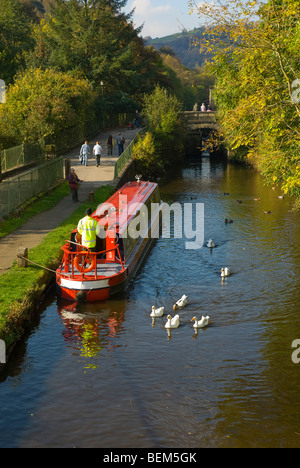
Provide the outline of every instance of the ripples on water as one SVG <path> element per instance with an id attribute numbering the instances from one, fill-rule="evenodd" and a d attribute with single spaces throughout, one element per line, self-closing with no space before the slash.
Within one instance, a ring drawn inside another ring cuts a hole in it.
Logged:
<path id="1" fill-rule="evenodd" d="M 264 186 L 261 178 L 250 169 L 204 160 L 199 163 L 192 162 L 169 175 L 168 181 L 161 181 L 161 198 L 168 203 L 205 203 L 205 243 L 210 237 L 218 246 L 214 249 L 185 250 L 185 239 L 158 239 L 135 280 L 123 295 L 105 303 L 79 305 L 58 303 L 51 297 L 31 335 L 19 345 L 0 382 L 0 446 L 39 447 L 275 447 L 300 447 L 299 411 L 298 407 L 299 367 L 291 362 L 291 341 L 300 337 L 299 322 L 299 215 L 292 212 L 290 201 L 278 199 L 279 193 Z M 190 304 L 180 311 L 181 325 L 169 335 L 164 327 L 167 315 L 152 322 L 150 316 L 151 306 L 164 306 L 173 316 L 172 305 L 183 294 L 187 294 Z M 211 316 L 211 325 L 195 334 L 190 318 L 203 315 Z M 231 269 L 232 275 L 222 283 L 219 270 L 225 266 Z M 233 223 L 225 225 L 224 218 L 233 219 Z"/>

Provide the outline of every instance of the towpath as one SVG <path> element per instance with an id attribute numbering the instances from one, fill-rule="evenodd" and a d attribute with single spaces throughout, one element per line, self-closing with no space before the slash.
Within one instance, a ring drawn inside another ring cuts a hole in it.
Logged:
<path id="1" fill-rule="evenodd" d="M 80 146 L 65 154 L 63 158 L 69 158 L 71 161 L 71 167 L 74 167 L 79 179 L 84 181 L 79 188 L 79 200 L 84 203 L 88 198 L 89 193 L 103 185 L 114 184 L 114 165 L 118 157 L 118 148 L 116 142 L 116 137 L 119 132 L 126 138 L 124 150 L 137 134 L 138 130 L 128 130 L 124 128 L 111 129 L 106 129 L 102 131 L 92 139 L 88 140 L 92 151 L 94 145 L 98 140 L 103 149 L 100 166 L 96 168 L 96 162 L 94 157 L 90 158 L 88 166 L 83 166 L 80 164 L 79 157 Z M 53 208 L 30 219 L 19 229 L 1 239 L 0 240 L 0 274 L 6 272 L 12 265 L 16 258 L 16 254 L 19 247 L 23 247 L 32 248 L 40 244 L 44 236 L 54 229 L 76 209 L 79 204 L 73 203 L 71 194 L 66 197 Z M 113 135 L 114 144 L 113 155 L 109 157 L 106 144 L 109 133 Z"/>

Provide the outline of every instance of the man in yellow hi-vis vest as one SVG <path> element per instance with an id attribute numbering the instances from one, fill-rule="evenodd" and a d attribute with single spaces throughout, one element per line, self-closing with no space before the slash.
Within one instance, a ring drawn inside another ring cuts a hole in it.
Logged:
<path id="1" fill-rule="evenodd" d="M 79 221 L 77 228 L 78 233 L 82 236 L 81 244 L 86 247 L 91 251 L 95 251 L 96 245 L 96 238 L 97 236 L 96 231 L 97 225 L 97 221 L 91 217 L 92 211 L 89 207 L 86 211 L 86 216 Z"/>

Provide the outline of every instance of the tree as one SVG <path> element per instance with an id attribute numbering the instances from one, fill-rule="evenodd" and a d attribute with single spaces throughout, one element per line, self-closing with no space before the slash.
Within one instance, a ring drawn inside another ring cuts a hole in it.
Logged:
<path id="1" fill-rule="evenodd" d="M 173 84 L 173 88 L 176 95 L 183 103 L 184 110 L 192 110 L 195 103 L 201 104 L 203 102 L 209 100 L 209 88 L 213 86 L 215 80 L 211 73 L 210 75 L 204 65 L 201 67 L 195 67 L 195 69 L 191 69 L 183 65 L 179 59 L 168 47 L 165 47 L 160 49 L 164 65 L 169 70 L 170 78 Z"/>
<path id="2" fill-rule="evenodd" d="M 91 86 L 87 80 L 75 78 L 69 75 L 49 69 L 44 71 L 40 69 L 29 69 L 25 73 L 18 75 L 14 84 L 9 88 L 5 106 L 0 107 L 0 134 L 4 140 L 19 144 L 26 142 L 37 143 L 76 126 L 83 128 L 95 111 L 94 106 L 95 96 Z"/>
<path id="3" fill-rule="evenodd" d="M 29 10 L 19 0 L 0 0 L 0 77 L 7 85 L 12 83 L 15 75 L 25 64 L 25 52 L 26 52 L 33 48 L 34 44 L 32 37 L 32 20 L 29 16 Z"/>
<path id="4" fill-rule="evenodd" d="M 227 146 L 249 160 L 265 175 L 268 182 L 280 183 L 286 192 L 300 195 L 300 181 L 298 174 L 300 135 L 298 124 L 300 113 L 300 101 L 294 98 L 294 85 L 300 74 L 300 61 L 298 52 L 300 7 L 300 0 L 269 0 L 265 2 L 260 0 L 238 1 L 234 2 L 230 0 L 218 5 L 199 4 L 197 8 L 199 14 L 204 15 L 211 21 L 207 32 L 210 38 L 206 45 L 207 50 L 214 55 L 211 68 L 217 79 L 214 95 L 218 108 L 218 115 Z"/>
<path id="5" fill-rule="evenodd" d="M 133 153 L 133 158 L 139 162 L 139 169 L 147 174 L 154 176 L 161 175 L 168 167 L 181 159 L 183 155 L 183 135 L 184 137 L 182 114 L 182 103 L 174 96 L 168 93 L 166 89 L 156 86 L 155 90 L 150 94 L 144 96 L 144 103 L 143 114 L 148 130 L 144 138 L 142 136 L 140 141 L 134 146 Z"/>
<path id="6" fill-rule="evenodd" d="M 153 90 L 157 82 L 167 87 L 171 85 L 168 76 L 159 54 L 152 48 L 145 47 L 143 39 L 138 36 L 140 28 L 135 29 L 131 20 L 131 14 L 126 15 L 119 10 L 126 3 L 122 1 L 83 0 L 53 0 L 49 9 L 41 22 L 40 26 L 35 29 L 36 47 L 34 52 L 28 56 L 28 64 L 34 67 L 53 68 L 63 72 L 70 72 L 86 78 L 91 82 L 97 93 L 101 96 L 101 88 L 100 83 L 104 81 L 105 91 L 105 99 L 115 101 L 114 94 L 122 92 L 131 97 L 133 101 L 139 101 L 145 92 Z"/>

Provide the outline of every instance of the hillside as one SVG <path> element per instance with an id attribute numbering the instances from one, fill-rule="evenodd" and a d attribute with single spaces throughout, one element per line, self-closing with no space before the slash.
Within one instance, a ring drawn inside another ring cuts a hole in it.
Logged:
<path id="1" fill-rule="evenodd" d="M 160 38 L 153 39 L 148 37 L 145 40 L 146 45 L 152 45 L 158 50 L 165 47 L 169 47 L 177 56 L 183 64 L 188 67 L 194 69 L 197 65 L 201 66 L 207 57 L 206 55 L 199 53 L 199 43 L 203 37 L 204 27 L 200 28 L 196 28 L 191 31 L 183 31 L 180 33 Z"/>

